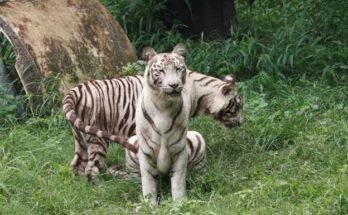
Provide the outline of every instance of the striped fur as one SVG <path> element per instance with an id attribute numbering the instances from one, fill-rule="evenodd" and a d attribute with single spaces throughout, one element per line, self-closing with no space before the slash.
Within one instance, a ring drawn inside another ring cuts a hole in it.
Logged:
<path id="1" fill-rule="evenodd" d="M 135 152 L 136 149 L 125 140 L 128 137 L 135 134 L 135 113 L 137 100 L 143 88 L 143 78 L 140 76 L 133 76 L 108 80 L 96 81 L 92 81 L 81 84 L 71 90 L 65 97 L 63 101 L 63 111 L 66 117 L 71 124 L 75 140 L 75 154 L 71 164 L 71 168 L 75 174 L 86 175 L 89 179 L 93 179 L 99 171 L 100 167 L 106 156 L 107 149 L 109 145 L 110 140 L 117 142 L 130 150 Z"/>
<path id="2" fill-rule="evenodd" d="M 85 175 L 93 180 L 105 158 L 110 141 L 115 141 L 123 145 L 132 151 L 136 150 L 126 142 L 126 138 L 135 135 L 135 118 L 136 104 L 143 89 L 144 79 L 142 76 L 129 76 L 107 80 L 96 80 L 83 83 L 72 89 L 68 92 L 63 101 L 63 112 L 71 125 L 75 141 L 75 154 L 71 164 L 72 171 L 76 174 Z M 226 127 L 231 127 L 241 125 L 243 121 L 242 104 L 242 100 L 235 85 L 235 81 L 228 79 L 222 81 L 216 78 L 204 75 L 193 71 L 187 70 L 188 76 L 187 75 L 186 85 L 190 86 L 191 105 L 190 116 L 193 117 L 200 115 L 210 115 L 215 119 L 222 122 Z"/>
<path id="3" fill-rule="evenodd" d="M 200 170 L 205 166 L 206 162 L 206 145 L 205 141 L 203 137 L 199 132 L 193 131 L 187 131 L 187 135 L 186 139 L 187 139 L 186 149 L 188 157 L 188 162 L 187 166 L 189 170 L 192 169 Z M 126 162 L 126 167 L 132 172 L 140 175 L 139 162 L 139 160 L 138 153 L 135 153 L 129 150 L 126 150 L 125 160 Z M 137 148 L 139 147 L 139 143 L 136 134 L 128 139 L 128 142 L 133 145 Z"/>
<path id="4" fill-rule="evenodd" d="M 176 53 L 176 46 L 172 53 L 168 53 L 156 54 L 152 48 L 144 49 L 143 55 L 152 56 L 146 59 L 147 63 L 144 76 L 145 80 L 144 88 L 138 102 L 136 114 L 136 134 L 139 144 L 138 156 L 142 185 L 142 192 L 144 197 L 150 196 L 150 200 L 153 205 L 157 204 L 157 190 L 158 176 L 163 175 L 170 175 L 173 200 L 180 200 L 186 197 L 186 178 L 188 159 L 188 155 L 186 147 L 187 143 L 186 139 L 191 106 L 190 88 L 187 88 L 186 82 L 187 76 L 186 67 L 183 56 Z"/>

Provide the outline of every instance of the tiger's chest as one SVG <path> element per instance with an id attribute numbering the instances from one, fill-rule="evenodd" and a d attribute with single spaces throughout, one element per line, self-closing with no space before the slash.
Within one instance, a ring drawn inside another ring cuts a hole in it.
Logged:
<path id="1" fill-rule="evenodd" d="M 182 106 L 170 112 L 163 112 L 156 110 L 144 110 L 142 115 L 143 117 L 140 124 L 137 124 L 137 128 L 139 125 L 139 130 L 142 135 L 145 139 L 146 146 L 139 145 L 144 148 L 142 149 L 147 152 L 152 153 L 152 158 L 156 165 L 159 172 L 163 174 L 167 174 L 172 166 L 173 162 L 180 153 L 177 153 L 185 149 L 186 143 L 186 135 L 189 116 L 190 105 L 185 101 Z"/>

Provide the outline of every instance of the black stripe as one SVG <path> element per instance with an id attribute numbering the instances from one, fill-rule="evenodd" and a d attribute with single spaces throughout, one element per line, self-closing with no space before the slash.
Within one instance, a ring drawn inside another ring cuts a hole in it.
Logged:
<path id="1" fill-rule="evenodd" d="M 123 82 L 119 79 L 117 79 L 118 92 L 118 96 L 117 100 L 116 105 L 118 107 L 120 103 L 122 94 L 121 95 L 121 91 L 124 89 L 125 91 Z M 121 122 L 120 117 L 119 119 L 120 113 L 120 112 L 118 108 L 117 108 L 116 113 L 116 118 L 117 122 L 115 126 L 114 125 L 115 130 L 116 128 L 118 132 L 119 131 L 118 128 L 118 127 Z M 121 85 L 122 83 L 122 87 Z"/>
<path id="2" fill-rule="evenodd" d="M 116 127 L 114 126 L 117 119 L 116 117 L 115 119 L 115 112 L 119 111 L 116 109 L 118 108 L 116 103 L 114 102 L 116 101 L 115 96 L 115 88 L 113 80 L 110 80 L 111 89 L 112 93 L 111 106 L 112 107 L 110 111 L 111 115 L 110 123 L 111 127 L 111 131 L 114 133 L 116 132 L 114 128 Z"/>
<path id="3" fill-rule="evenodd" d="M 210 80 L 203 85 L 201 86 L 206 86 L 211 83 L 219 80 L 216 79 L 214 78 Z"/>
<path id="4" fill-rule="evenodd" d="M 149 141 L 155 145 L 160 145 L 158 143 L 151 139 L 150 135 L 147 135 L 147 134 L 143 132 L 141 133 L 143 137 L 148 139 Z"/>
<path id="5" fill-rule="evenodd" d="M 137 87 L 138 87 L 135 81 L 135 79 L 131 78 L 129 78 L 129 80 L 131 84 L 132 87 L 131 96 L 129 107 L 130 117 L 127 118 L 127 125 L 124 134 L 130 135 L 131 130 L 134 124 L 132 124 L 132 121 L 135 117 L 136 109 L 135 104 L 136 106 L 136 98 Z"/>
<path id="6" fill-rule="evenodd" d="M 128 136 L 132 136 L 134 134 L 135 128 L 136 127 L 135 123 L 132 123 L 132 124 L 128 132 Z"/>
<path id="7" fill-rule="evenodd" d="M 188 137 L 187 139 L 187 143 L 191 151 L 192 154 L 193 151 L 193 146 L 192 142 Z"/>
<path id="8" fill-rule="evenodd" d="M 75 97 L 74 101 L 75 102 L 77 103 L 73 104 L 76 106 L 74 108 L 78 107 L 82 99 L 82 95 L 80 87 L 81 88 L 79 85 L 78 89 L 80 93 L 80 96 L 78 96 L 76 90 L 71 91 L 73 92 Z M 78 99 L 77 102 L 75 99 Z"/>
<path id="9" fill-rule="evenodd" d="M 194 80 L 194 82 L 200 82 L 210 77 L 206 76 L 205 76 L 197 80 Z"/>
<path id="10" fill-rule="evenodd" d="M 230 108 L 233 104 L 232 101 L 233 103 L 232 99 L 230 100 L 229 101 L 229 102 L 227 106 L 225 106 L 227 107 L 222 109 L 226 110 L 229 110 Z"/>
<path id="11" fill-rule="evenodd" d="M 159 175 L 157 174 L 154 175 L 154 174 L 147 169 L 146 170 L 154 179 L 158 179 Z"/>
<path id="12" fill-rule="evenodd" d="M 143 100 L 141 106 L 143 114 L 145 118 L 151 126 L 154 131 L 159 135 L 160 135 L 160 132 L 156 126 L 154 122 L 147 112 L 144 106 L 144 102 Z"/>
<path id="13" fill-rule="evenodd" d="M 106 97 L 107 95 L 108 105 L 108 110 L 109 114 L 107 119 L 106 120 L 108 119 L 108 124 L 106 125 L 110 125 L 112 121 L 111 122 L 112 118 L 112 111 L 113 109 L 112 104 L 110 98 L 111 95 L 110 94 L 109 83 L 108 85 L 109 80 L 105 80 L 103 81 L 105 85 L 107 90 L 107 94 Z M 113 131 L 109 130 L 109 126 L 107 126 L 107 131 L 111 132 Z"/>
<path id="14" fill-rule="evenodd" d="M 154 155 L 154 148 L 151 146 L 150 145 L 148 141 L 144 136 L 142 133 L 142 135 L 144 140 L 146 144 L 151 150 Z"/>
<path id="15" fill-rule="evenodd" d="M 181 101 L 177 110 L 178 111 L 176 111 L 171 124 L 170 128 L 166 131 L 164 132 L 166 133 L 170 132 L 172 129 L 176 121 L 177 117 L 181 114 L 183 107 L 183 101 L 181 98 L 180 102 Z"/>
<path id="16" fill-rule="evenodd" d="M 86 83 L 85 86 L 87 92 L 89 96 L 90 97 L 86 96 L 84 103 L 83 110 L 82 109 L 81 119 L 87 123 L 90 124 L 90 117 L 87 117 L 88 121 L 85 121 L 86 117 L 85 117 L 88 97 L 89 98 L 91 99 L 91 110 L 90 108 L 89 112 L 92 113 L 94 109 L 94 101 L 92 92 L 88 83 Z"/>
<path id="17" fill-rule="evenodd" d="M 152 161 L 152 159 L 153 159 L 151 155 L 147 153 L 145 153 L 141 147 L 139 147 L 143 154 L 147 157 Z"/>
<path id="18" fill-rule="evenodd" d="M 175 157 L 183 151 L 186 147 L 186 145 L 184 145 L 180 150 L 174 153 L 172 157 Z"/>
<path id="19" fill-rule="evenodd" d="M 88 159 L 86 159 L 82 158 L 81 154 L 79 152 L 75 152 L 75 154 L 80 158 L 78 159 L 84 162 L 88 162 Z"/>
<path id="20" fill-rule="evenodd" d="M 138 165 L 139 165 L 139 162 L 132 156 L 134 156 L 136 155 L 132 152 L 128 150 L 126 150 L 128 154 L 128 156 L 131 160 L 132 162 Z"/>
<path id="21" fill-rule="evenodd" d="M 202 144 L 201 140 L 198 135 L 195 135 L 195 136 L 198 141 L 198 145 L 196 149 L 193 157 L 192 160 L 195 160 L 196 156 L 197 156 L 199 151 L 200 151 L 201 145 Z"/>
<path id="22" fill-rule="evenodd" d="M 102 126 L 105 126 L 105 119 L 103 119 L 103 117 L 105 118 L 105 110 L 103 102 L 103 98 L 104 98 L 102 90 L 97 82 L 95 80 L 91 82 L 91 83 L 95 88 L 98 95 L 95 99 L 96 99 L 96 103 L 97 113 L 98 113 L 95 120 L 96 120 L 96 124 L 100 127 L 104 129 L 106 128 Z"/>
<path id="23" fill-rule="evenodd" d="M 106 113 L 106 109 L 104 103 L 105 98 L 104 91 L 102 88 L 102 87 L 98 82 L 97 80 L 96 82 L 95 82 L 99 89 L 101 93 L 102 97 L 100 99 L 101 109 L 103 117 L 103 119 L 101 123 L 103 124 L 103 128 L 104 130 L 108 130 L 107 117 Z"/>
<path id="24" fill-rule="evenodd" d="M 96 152 L 92 152 L 91 155 L 93 156 L 89 158 L 89 161 L 93 161 L 97 155 L 98 155 L 104 158 L 107 156 L 101 152 L 97 151 Z"/>
<path id="25" fill-rule="evenodd" d="M 198 114 L 198 111 L 200 108 L 201 103 L 203 99 L 204 98 L 210 94 L 205 94 L 201 96 L 197 101 L 196 109 L 193 115 L 191 116 L 194 117 Z"/>
<path id="26" fill-rule="evenodd" d="M 186 130 L 186 126 L 181 132 L 178 139 L 174 142 L 168 145 L 168 147 L 170 147 L 179 143 L 183 138 L 183 136 Z"/>
<path id="27" fill-rule="evenodd" d="M 90 141 L 90 144 L 93 144 L 101 146 L 106 153 L 106 151 L 107 149 L 103 143 L 99 141 L 97 141 L 93 140 L 95 141 Z"/>
<path id="28" fill-rule="evenodd" d="M 202 155 L 199 160 L 194 161 L 193 159 L 192 162 L 193 162 L 192 165 L 196 166 L 204 160 L 205 156 L 203 155 Z"/>
<path id="29" fill-rule="evenodd" d="M 120 125 L 119 129 L 120 133 L 122 133 L 123 134 L 126 127 L 127 127 L 127 123 L 126 123 L 129 117 L 130 107 L 129 109 L 130 105 L 130 103 L 131 97 L 130 99 L 132 89 L 131 88 L 130 82 L 129 81 L 127 76 L 125 79 L 126 80 L 126 84 L 128 89 L 128 93 L 124 95 L 125 101 L 127 97 L 128 99 L 128 100 L 126 104 L 124 104 L 124 109 L 125 107 L 126 112 L 124 116 L 122 121 L 122 125 Z"/>
<path id="30" fill-rule="evenodd" d="M 142 88 L 143 88 L 143 86 L 142 81 L 137 77 L 139 76 L 134 76 L 139 82 Z"/>

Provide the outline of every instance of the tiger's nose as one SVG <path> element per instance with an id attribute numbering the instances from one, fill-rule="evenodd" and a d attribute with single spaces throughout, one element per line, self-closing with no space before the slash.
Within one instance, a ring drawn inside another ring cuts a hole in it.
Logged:
<path id="1" fill-rule="evenodd" d="M 177 83 L 170 83 L 172 84 L 167 84 L 174 89 L 175 89 L 180 85 Z"/>

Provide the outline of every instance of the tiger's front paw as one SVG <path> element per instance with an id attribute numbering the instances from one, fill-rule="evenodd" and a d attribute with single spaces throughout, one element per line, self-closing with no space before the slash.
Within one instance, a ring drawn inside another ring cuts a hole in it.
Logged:
<path id="1" fill-rule="evenodd" d="M 87 163 L 88 162 L 84 161 L 77 156 L 76 155 L 70 164 L 70 167 L 72 171 L 75 175 L 76 176 L 85 176 L 85 169 L 87 165 Z"/>
<path id="2" fill-rule="evenodd" d="M 100 171 L 100 167 L 96 164 L 93 163 L 95 162 L 88 162 L 88 164 L 85 170 L 85 174 L 89 182 L 90 181 L 94 181 L 97 176 L 98 175 Z"/>

